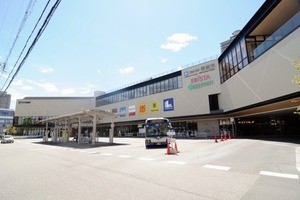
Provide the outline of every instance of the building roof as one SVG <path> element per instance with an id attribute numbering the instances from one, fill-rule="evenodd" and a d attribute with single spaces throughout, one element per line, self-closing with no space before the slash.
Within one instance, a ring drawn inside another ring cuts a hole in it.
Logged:
<path id="1" fill-rule="evenodd" d="M 96 120 L 100 120 L 102 119 L 109 118 L 113 119 L 117 117 L 118 115 L 115 113 L 110 112 L 96 109 L 91 109 L 93 110 L 83 110 L 79 112 L 59 116 L 50 118 L 43 120 L 39 121 L 39 123 L 45 123 L 49 122 L 54 123 L 67 123 L 71 124 L 74 123 L 78 123 L 80 118 L 81 123 L 82 122 L 88 122 L 93 120 L 94 116 L 96 116 Z"/>

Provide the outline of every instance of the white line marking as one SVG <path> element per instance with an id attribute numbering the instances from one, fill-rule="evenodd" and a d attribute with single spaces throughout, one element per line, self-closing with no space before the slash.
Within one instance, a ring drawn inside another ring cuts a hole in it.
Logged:
<path id="1" fill-rule="evenodd" d="M 123 158 L 130 158 L 132 156 L 124 155 L 118 155 L 118 157 Z"/>
<path id="2" fill-rule="evenodd" d="M 141 157 L 143 158 L 139 158 L 139 160 L 150 161 L 154 161 L 156 159 L 152 158 L 147 158 Z"/>
<path id="3" fill-rule="evenodd" d="M 205 165 L 203 166 L 204 168 L 215 169 L 220 170 L 227 171 L 231 168 L 229 167 L 224 166 L 210 165 Z"/>
<path id="4" fill-rule="evenodd" d="M 261 175 L 271 176 L 284 178 L 297 179 L 298 179 L 298 175 L 290 174 L 279 173 L 266 171 L 261 171 L 260 174 Z"/>
<path id="5" fill-rule="evenodd" d="M 186 162 L 180 161 L 167 161 L 167 163 L 174 164 L 182 165 L 186 164 Z"/>
<path id="6" fill-rule="evenodd" d="M 112 156 L 114 154 L 106 153 L 101 153 L 101 155 L 106 156 Z"/>

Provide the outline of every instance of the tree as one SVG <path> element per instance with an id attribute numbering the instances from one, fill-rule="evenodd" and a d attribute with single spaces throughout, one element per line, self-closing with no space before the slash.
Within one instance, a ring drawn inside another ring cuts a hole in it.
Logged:
<path id="1" fill-rule="evenodd" d="M 11 126 L 10 125 L 7 129 L 7 133 L 10 135 L 15 135 L 17 131 L 15 127 Z"/>
<path id="2" fill-rule="evenodd" d="M 300 86 L 300 74 L 297 74 L 292 81 L 293 83 L 299 86 Z M 293 63 L 292 63 L 295 68 L 299 71 L 300 71 L 300 61 L 293 61 Z M 293 113 L 300 115 L 300 106 L 298 106 L 296 111 Z"/>

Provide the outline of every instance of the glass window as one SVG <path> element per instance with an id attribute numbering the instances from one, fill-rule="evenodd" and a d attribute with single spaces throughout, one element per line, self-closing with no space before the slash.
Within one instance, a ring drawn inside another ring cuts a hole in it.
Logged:
<path id="1" fill-rule="evenodd" d="M 168 81 L 169 89 L 172 90 L 174 89 L 173 79 L 172 78 L 168 79 Z"/>
<path id="2" fill-rule="evenodd" d="M 237 59 L 237 63 L 240 63 L 242 61 L 242 57 L 241 52 L 240 44 L 239 42 L 236 46 L 236 51 Z"/>
<path id="3" fill-rule="evenodd" d="M 154 85 L 152 84 L 150 85 L 149 86 L 149 93 L 150 95 L 154 94 Z"/>
<path id="4" fill-rule="evenodd" d="M 159 81 L 158 83 L 157 81 L 156 86 L 157 91 L 155 92 L 160 93 L 161 91 L 161 85 Z"/>
<path id="5" fill-rule="evenodd" d="M 243 59 L 247 57 L 247 53 L 246 49 L 245 40 L 242 40 L 240 43 L 241 50 L 242 56 Z"/>
<path id="6" fill-rule="evenodd" d="M 178 82 L 177 77 L 174 77 L 173 79 L 174 89 L 177 89 L 178 87 Z"/>
<path id="7" fill-rule="evenodd" d="M 237 65 L 237 60 L 235 48 L 233 48 L 231 52 L 232 53 L 233 67 Z"/>
<path id="8" fill-rule="evenodd" d="M 164 83 L 165 91 L 168 91 L 169 89 L 168 80 L 165 80 Z"/>
<path id="9" fill-rule="evenodd" d="M 182 84 L 183 86 L 182 81 L 182 76 L 178 76 L 178 88 L 182 88 Z"/>

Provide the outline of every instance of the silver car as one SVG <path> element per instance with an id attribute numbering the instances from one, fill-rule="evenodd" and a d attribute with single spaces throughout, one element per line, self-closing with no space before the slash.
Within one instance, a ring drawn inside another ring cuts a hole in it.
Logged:
<path id="1" fill-rule="evenodd" d="M 14 143 L 14 138 L 10 135 L 2 135 L 1 138 L 1 143 Z"/>

